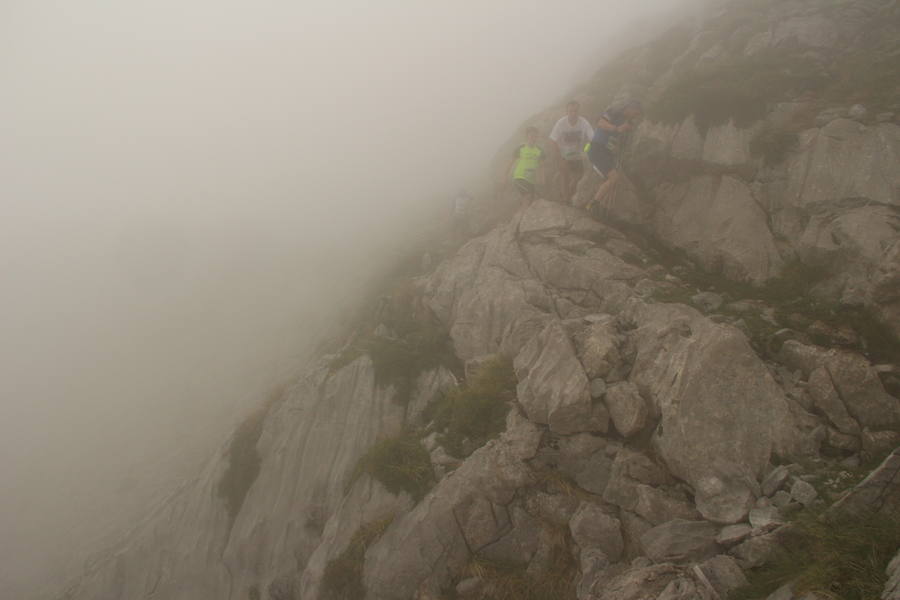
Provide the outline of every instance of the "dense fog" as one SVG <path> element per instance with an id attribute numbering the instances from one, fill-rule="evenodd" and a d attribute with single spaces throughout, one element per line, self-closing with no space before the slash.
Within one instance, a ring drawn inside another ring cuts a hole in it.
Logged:
<path id="1" fill-rule="evenodd" d="M 173 487 L 190 477 L 232 428 L 270 389 L 296 372 L 310 343 L 356 301 L 367 276 L 388 263 L 427 223 L 445 213 L 451 193 L 482 173 L 496 149 L 530 113 L 565 100 L 567 91 L 619 49 L 642 40 L 651 28 L 634 24 L 675 9 L 673 0 L 625 3 L 600 0 L 449 2 L 343 0 L 339 1 L 4 0 L 0 13 L 0 429 L 0 598 L 28 598 L 57 584 Z"/>

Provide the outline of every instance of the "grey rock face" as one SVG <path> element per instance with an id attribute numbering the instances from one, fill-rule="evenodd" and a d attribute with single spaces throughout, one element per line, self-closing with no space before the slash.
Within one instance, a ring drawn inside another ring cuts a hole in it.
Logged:
<path id="1" fill-rule="evenodd" d="M 823 367 L 818 367 L 810 376 L 807 388 L 813 400 L 815 406 L 825 413 L 838 430 L 846 434 L 859 434 L 860 430 L 859 424 L 848 414 L 845 407 L 832 383 L 830 373 Z"/>
<path id="2" fill-rule="evenodd" d="M 535 455 L 541 434 L 536 426 L 516 416 L 514 411 L 510 416 L 506 432 L 501 437 L 480 448 L 455 471 L 446 477 L 410 512 L 395 520 L 378 542 L 369 548 L 366 557 L 364 578 L 369 600 L 407 599 L 419 588 L 438 590 L 467 562 L 473 542 L 479 548 L 497 542 L 513 530 L 505 525 L 504 508 L 512 501 L 516 490 L 533 482 L 533 475 L 524 462 Z"/>
<path id="3" fill-rule="evenodd" d="M 677 562 L 700 559 L 715 555 L 717 551 L 716 536 L 717 532 L 713 525 L 705 521 L 688 521 L 680 519 L 676 519 L 653 528 L 641 537 L 641 543 L 647 556 L 658 562 Z"/>
<path id="4" fill-rule="evenodd" d="M 519 380 L 518 399 L 532 422 L 549 425 L 553 431 L 564 434 L 575 433 L 589 428 L 592 407 L 588 380 L 582 367 L 575 354 L 574 348 L 563 327 L 557 322 L 550 322 L 543 331 L 532 339 L 517 356 L 515 362 L 516 372 Z"/>
<path id="5" fill-rule="evenodd" d="M 612 562 L 616 562 L 621 558 L 624 548 L 624 544 L 619 520 L 605 513 L 596 505 L 582 502 L 569 524 L 569 528 L 576 544 L 582 549 L 598 549 Z"/>
<path id="6" fill-rule="evenodd" d="M 731 547 L 741 542 L 750 536 L 753 530 L 752 527 L 746 524 L 738 524 L 724 527 L 719 533 L 716 538 L 716 542 L 723 547 Z"/>
<path id="7" fill-rule="evenodd" d="M 696 491 L 698 508 L 705 518 L 724 523 L 735 523 L 744 518 L 755 500 L 757 482 L 774 448 L 784 455 L 792 455 L 793 431 L 792 417 L 783 393 L 739 331 L 728 326 L 714 324 L 692 309 L 678 305 L 648 305 L 633 303 L 630 312 L 639 326 L 633 333 L 637 351 L 632 379 L 646 397 L 654 399 L 662 419 L 652 441 L 672 473 L 692 486 Z"/>
<path id="8" fill-rule="evenodd" d="M 835 502 L 831 510 L 840 510 L 855 513 L 870 511 L 886 514 L 898 514 L 900 510 L 900 448 L 898 448 L 882 462 L 880 466 L 841 499 Z"/>
<path id="9" fill-rule="evenodd" d="M 721 273 L 729 279 L 759 284 L 778 274 L 783 262 L 768 226 L 767 216 L 754 199 L 751 190 L 738 179 L 730 177 L 702 176 L 684 184 L 665 184 L 656 190 L 657 210 L 654 216 L 654 230 L 664 243 L 686 251 L 709 271 Z"/>
<path id="10" fill-rule="evenodd" d="M 882 600 L 900 600 L 900 552 L 892 559 L 887 569 L 887 574 L 889 579 L 882 594 Z"/>

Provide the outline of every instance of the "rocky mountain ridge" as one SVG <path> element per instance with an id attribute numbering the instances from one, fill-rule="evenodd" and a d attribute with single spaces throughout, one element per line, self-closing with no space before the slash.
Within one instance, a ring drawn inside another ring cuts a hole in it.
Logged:
<path id="1" fill-rule="evenodd" d="M 64 596 L 68 599 L 176 599 L 367 600 L 531 598 L 627 599 L 726 598 L 771 558 L 797 528 L 788 518 L 834 503 L 844 512 L 889 515 L 900 509 L 900 373 L 896 351 L 900 325 L 900 102 L 895 91 L 858 88 L 849 96 L 820 77 L 856 54 L 896 57 L 900 36 L 897 2 L 860 1 L 832 2 L 743 2 L 616 60 L 583 89 L 583 105 L 593 112 L 624 93 L 646 95 L 649 115 L 634 134 L 622 162 L 628 178 L 594 214 L 544 199 L 505 215 L 436 265 L 388 289 L 356 331 L 311 363 L 300 381 L 236 432 L 196 479 L 149 516 L 118 546 L 92 562 Z M 882 575 L 885 598 L 896 598 L 897 560 Z M 575 204 L 583 206 L 600 182 L 588 175 L 580 182 Z M 789 584 L 776 590 L 777 598 L 795 597 Z M 752 82 L 734 91 L 735 77 Z"/>

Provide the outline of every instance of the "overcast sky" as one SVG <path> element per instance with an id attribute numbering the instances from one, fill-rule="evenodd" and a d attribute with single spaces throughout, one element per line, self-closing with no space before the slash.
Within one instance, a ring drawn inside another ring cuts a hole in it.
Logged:
<path id="1" fill-rule="evenodd" d="M 22 598 L 85 557 L 81 553 L 186 474 L 228 435 L 230 424 L 294 369 L 317 327 L 334 319 L 333 309 L 352 301 L 365 274 L 380 266 L 419 226 L 418 219 L 441 208 L 435 201 L 482 171 L 495 151 L 525 117 L 562 99 L 579 78 L 602 64 L 634 19 L 675 7 L 674 0 L 623 3 L 604 0 L 423 2 L 419 0 L 230 1 L 226 0 L 0 0 L 0 534 L 0 598 Z"/>

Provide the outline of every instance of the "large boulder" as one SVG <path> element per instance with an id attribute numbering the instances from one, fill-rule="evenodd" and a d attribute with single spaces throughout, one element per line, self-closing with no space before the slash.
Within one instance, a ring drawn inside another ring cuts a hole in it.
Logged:
<path id="1" fill-rule="evenodd" d="M 764 365 L 750 347 L 744 335 L 732 327 L 713 323 L 696 311 L 683 305 L 649 305 L 635 300 L 627 314 L 638 325 L 631 336 L 638 350 L 631 378 L 645 397 L 653 400 L 661 417 L 652 441 L 673 475 L 689 483 L 695 489 L 698 508 L 705 518 L 723 523 L 733 523 L 744 519 L 758 490 L 757 484 L 774 452 L 784 456 L 792 454 L 794 426 L 786 398 Z"/>
<path id="2" fill-rule="evenodd" d="M 621 558 L 624 548 L 624 544 L 619 520 L 600 509 L 597 505 L 583 502 L 579 507 L 569 523 L 569 529 L 576 544 L 583 550 L 598 549 L 612 562 L 616 562 Z"/>
<path id="3" fill-rule="evenodd" d="M 760 284 L 779 274 L 784 264 L 769 227 L 767 215 L 754 198 L 751 189 L 736 177 L 705 175 L 684 182 L 663 184 L 655 190 L 657 209 L 654 216 L 654 231 L 661 241 L 670 246 L 685 251 L 707 271 L 719 273 L 732 280 Z"/>
<path id="4" fill-rule="evenodd" d="M 589 381 L 580 362 L 576 356 L 574 347 L 561 323 L 551 320 L 541 332 L 530 340 L 516 357 L 514 365 L 519 382 L 517 390 L 519 401 L 531 422 L 550 425 L 551 430 L 561 434 L 568 434 L 593 429 L 591 420 L 592 406 Z"/>

